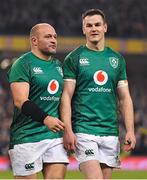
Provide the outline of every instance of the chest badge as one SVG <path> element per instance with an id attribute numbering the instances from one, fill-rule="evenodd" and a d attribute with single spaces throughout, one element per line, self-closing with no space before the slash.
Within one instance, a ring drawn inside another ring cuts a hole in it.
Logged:
<path id="1" fill-rule="evenodd" d="M 110 64 L 113 68 L 117 68 L 118 66 L 118 59 L 114 57 L 109 57 L 109 60 Z"/>

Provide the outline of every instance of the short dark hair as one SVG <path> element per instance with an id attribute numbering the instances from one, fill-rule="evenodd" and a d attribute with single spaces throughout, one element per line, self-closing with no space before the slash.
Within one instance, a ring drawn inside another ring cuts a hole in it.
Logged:
<path id="1" fill-rule="evenodd" d="M 106 23 L 106 19 L 105 15 L 102 10 L 98 9 L 90 9 L 86 11 L 82 14 L 82 19 L 83 19 L 88 16 L 99 15 L 101 16 L 104 22 L 105 23 Z"/>

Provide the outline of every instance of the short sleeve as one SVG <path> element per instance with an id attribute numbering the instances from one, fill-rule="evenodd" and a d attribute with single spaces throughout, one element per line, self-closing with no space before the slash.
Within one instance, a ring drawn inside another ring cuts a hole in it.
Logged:
<path id="1" fill-rule="evenodd" d="M 24 59 L 20 59 L 16 60 L 8 72 L 8 80 L 10 83 L 15 82 L 30 82 L 29 73 L 29 68 L 28 64 L 26 64 L 22 62 L 23 60 Z"/>
<path id="2" fill-rule="evenodd" d="M 127 80 L 126 68 L 126 64 L 125 60 L 121 55 L 120 62 L 120 68 L 119 81 L 122 80 Z"/>
<path id="3" fill-rule="evenodd" d="M 73 57 L 69 56 L 67 56 L 64 61 L 63 65 L 63 69 L 64 79 L 76 79 L 77 74 L 77 70 L 75 62 L 74 63 L 75 59 Z"/>

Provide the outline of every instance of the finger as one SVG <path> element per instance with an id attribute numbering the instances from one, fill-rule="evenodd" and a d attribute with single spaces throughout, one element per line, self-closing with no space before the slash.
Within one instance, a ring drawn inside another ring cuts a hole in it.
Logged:
<path id="1" fill-rule="evenodd" d="M 74 144 L 71 144 L 70 146 L 70 150 L 73 152 L 75 152 L 75 148 L 76 149 Z"/>
<path id="2" fill-rule="evenodd" d="M 135 141 L 131 140 L 129 139 L 131 138 L 127 139 L 124 143 L 124 145 L 128 146 L 127 147 L 128 152 L 129 151 L 135 148 Z"/>
<path id="3" fill-rule="evenodd" d="M 129 145 L 124 145 L 124 149 L 123 147 L 124 151 L 128 151 L 127 152 L 131 150 L 131 146 Z"/>
<path id="4" fill-rule="evenodd" d="M 131 148 L 134 149 L 135 147 L 135 142 L 132 142 L 131 144 Z"/>
<path id="5" fill-rule="evenodd" d="M 55 126 L 61 130 L 64 130 L 64 127 L 62 125 L 58 124 Z"/>
<path id="6" fill-rule="evenodd" d="M 128 140 L 125 140 L 124 145 L 130 145 L 132 143 L 130 139 L 126 139 Z"/>
<path id="7" fill-rule="evenodd" d="M 63 143 L 65 149 L 67 150 L 68 148 L 67 149 L 67 144 L 65 143 Z"/>
<path id="8" fill-rule="evenodd" d="M 77 145 L 77 139 L 75 137 L 74 142 L 75 148 Z"/>
<path id="9" fill-rule="evenodd" d="M 64 128 L 65 126 L 63 122 L 59 120 L 58 123 L 58 124 Z"/>
<path id="10" fill-rule="evenodd" d="M 67 150 L 70 151 L 71 151 L 71 149 L 70 144 L 67 144 Z"/>
<path id="11" fill-rule="evenodd" d="M 58 132 L 54 129 L 52 129 L 53 132 Z"/>
<path id="12" fill-rule="evenodd" d="M 55 130 L 58 132 L 62 130 L 61 128 L 57 127 L 55 127 Z"/>

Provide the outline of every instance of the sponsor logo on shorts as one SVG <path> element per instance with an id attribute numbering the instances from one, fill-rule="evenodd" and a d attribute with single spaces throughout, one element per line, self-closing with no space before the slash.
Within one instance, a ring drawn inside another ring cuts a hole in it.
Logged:
<path id="1" fill-rule="evenodd" d="M 87 149 L 86 151 L 85 149 L 85 154 L 88 156 L 94 156 L 94 152 L 93 151 L 95 150 L 91 149 Z"/>
<path id="2" fill-rule="evenodd" d="M 25 168 L 28 172 L 29 171 L 34 169 L 34 161 L 33 163 L 25 164 Z"/>

